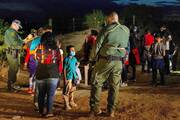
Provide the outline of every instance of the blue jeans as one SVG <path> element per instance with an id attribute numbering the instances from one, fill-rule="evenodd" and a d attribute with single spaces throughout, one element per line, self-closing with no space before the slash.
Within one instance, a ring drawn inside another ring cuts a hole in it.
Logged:
<path id="1" fill-rule="evenodd" d="M 161 85 L 164 85 L 165 84 L 164 75 L 164 60 L 162 59 L 152 59 L 152 80 L 153 78 L 152 84 L 157 84 L 157 71 L 158 69 L 160 74 L 161 80 L 160 81 Z"/>
<path id="2" fill-rule="evenodd" d="M 38 98 L 38 102 L 39 110 L 40 114 L 42 114 L 45 112 L 43 111 L 45 107 L 47 109 L 47 113 L 45 114 L 52 113 L 52 109 L 54 98 L 55 93 L 57 86 L 58 82 L 58 78 L 48 78 L 50 79 L 38 80 L 37 81 L 37 86 L 39 91 Z"/>

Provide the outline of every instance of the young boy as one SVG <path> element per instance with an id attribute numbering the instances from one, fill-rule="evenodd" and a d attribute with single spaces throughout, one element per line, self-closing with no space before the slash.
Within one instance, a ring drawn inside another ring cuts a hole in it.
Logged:
<path id="1" fill-rule="evenodd" d="M 78 62 L 75 56 L 75 50 L 74 46 L 70 45 L 71 46 L 67 46 L 66 50 L 68 54 L 66 58 L 65 56 L 64 63 L 64 88 L 63 93 L 65 104 L 65 108 L 66 110 L 70 110 L 72 106 L 73 107 L 77 107 L 77 104 L 75 104 L 73 94 L 76 89 L 76 84 L 78 77 L 76 71 L 76 66 L 78 63 Z"/>
<path id="2" fill-rule="evenodd" d="M 165 51 L 165 47 L 163 43 L 162 44 L 162 39 L 160 35 L 161 34 L 157 34 L 155 37 L 155 42 L 151 45 L 150 52 L 152 56 L 152 80 L 153 78 L 152 84 L 156 86 L 157 84 L 157 70 L 159 70 L 160 75 L 161 79 L 160 84 L 163 85 L 165 84 L 164 75 L 164 61 Z"/>

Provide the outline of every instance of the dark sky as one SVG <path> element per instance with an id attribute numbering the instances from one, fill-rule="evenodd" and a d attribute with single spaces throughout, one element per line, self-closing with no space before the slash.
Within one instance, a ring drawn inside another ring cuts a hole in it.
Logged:
<path id="1" fill-rule="evenodd" d="M 49 16 L 73 16 L 80 15 L 84 13 L 93 9 L 107 9 L 114 8 L 115 3 L 114 3 L 110 0 L 0 0 L 0 15 L 6 16 L 13 15 L 15 11 L 17 15 L 24 12 L 24 17 L 38 17 L 41 19 L 42 17 Z M 31 15 L 32 14 L 34 15 Z"/>
<path id="2" fill-rule="evenodd" d="M 67 19 L 71 19 L 73 17 L 81 17 L 90 12 L 94 9 L 100 9 L 104 12 L 113 11 L 111 10 L 121 11 L 125 5 L 126 6 L 133 4 L 141 5 L 144 4 L 150 6 L 166 8 L 169 8 L 166 10 L 171 10 L 169 14 L 171 14 L 171 12 L 180 14 L 180 0 L 0 0 L 0 18 L 10 21 L 13 19 L 19 19 L 23 21 L 26 25 L 35 23 L 41 23 L 43 24 L 47 22 L 47 19 L 51 17 L 56 22 L 61 22 L 62 25 L 64 21 L 67 22 Z"/>
<path id="3" fill-rule="evenodd" d="M 127 5 L 128 4 L 135 3 L 140 5 L 145 4 L 145 5 L 160 6 L 179 6 L 180 8 L 180 0 L 113 0 L 117 3 Z"/>
<path id="4" fill-rule="evenodd" d="M 76 16 L 81 15 L 94 9 L 110 10 L 117 9 L 117 5 L 121 5 L 138 4 L 143 4 L 155 6 L 163 6 L 180 7 L 180 0 L 0 0 L 0 13 L 1 17 L 9 17 L 20 16 L 27 19 L 36 18 L 42 19 L 42 18 L 51 16 L 55 17 L 62 16 Z"/>
<path id="5" fill-rule="evenodd" d="M 115 10 L 117 9 L 118 5 L 110 0 L 0 0 L 0 18 L 7 20 L 10 22 L 14 19 L 19 19 L 28 26 L 32 26 L 28 24 L 34 24 L 38 26 L 40 26 L 37 24 L 43 24 L 47 23 L 48 18 L 53 18 L 53 22 L 61 25 L 65 25 L 68 22 L 72 23 L 72 21 L 69 21 L 74 17 L 81 17 L 90 12 L 94 9 L 100 9 L 104 11 Z M 69 26 L 65 27 L 68 28 L 68 27 Z"/>

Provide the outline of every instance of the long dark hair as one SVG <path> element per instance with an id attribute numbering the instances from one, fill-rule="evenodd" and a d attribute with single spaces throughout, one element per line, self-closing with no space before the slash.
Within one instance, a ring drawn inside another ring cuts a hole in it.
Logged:
<path id="1" fill-rule="evenodd" d="M 41 44 L 44 45 L 45 49 L 56 49 L 57 48 L 55 40 L 55 38 L 52 33 L 53 32 L 47 32 L 43 34 L 41 38 Z"/>

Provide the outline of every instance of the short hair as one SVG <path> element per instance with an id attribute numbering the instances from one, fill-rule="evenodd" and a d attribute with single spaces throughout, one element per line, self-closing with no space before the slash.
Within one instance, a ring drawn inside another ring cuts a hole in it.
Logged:
<path id="1" fill-rule="evenodd" d="M 31 29 L 31 33 L 33 36 L 34 38 L 38 33 L 39 32 L 35 29 Z"/>
<path id="2" fill-rule="evenodd" d="M 75 48 L 74 47 L 73 45 L 68 45 L 66 48 L 66 52 L 69 53 L 71 48 Z"/>
<path id="3" fill-rule="evenodd" d="M 161 34 L 160 33 L 156 33 L 155 36 L 155 38 L 162 38 Z"/>
<path id="4" fill-rule="evenodd" d="M 114 12 L 110 12 L 108 15 L 108 17 L 118 16 L 117 12 L 113 11 Z"/>
<path id="5" fill-rule="evenodd" d="M 118 17 L 118 13 L 114 11 L 110 13 L 109 12 L 108 17 L 109 17 L 113 18 L 114 22 L 119 22 L 116 20 L 120 19 Z"/>
<path id="6" fill-rule="evenodd" d="M 91 30 L 91 34 L 97 36 L 98 35 L 98 31 L 93 29 Z"/>
<path id="7" fill-rule="evenodd" d="M 160 27 L 162 28 L 166 28 L 166 25 L 164 24 Z"/>
<path id="8" fill-rule="evenodd" d="M 44 35 L 43 34 L 43 28 L 41 26 L 37 31 L 37 35 L 40 36 Z"/>
<path id="9" fill-rule="evenodd" d="M 43 27 L 43 30 L 52 30 L 52 26 L 47 25 Z"/>
<path id="10" fill-rule="evenodd" d="M 151 31 L 148 27 L 145 31 L 146 33 L 150 32 L 151 34 Z"/>

